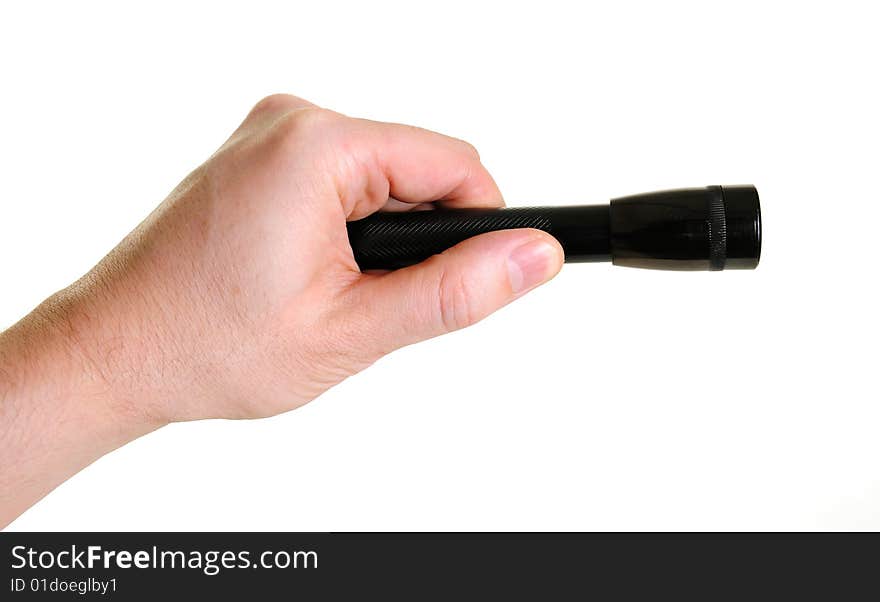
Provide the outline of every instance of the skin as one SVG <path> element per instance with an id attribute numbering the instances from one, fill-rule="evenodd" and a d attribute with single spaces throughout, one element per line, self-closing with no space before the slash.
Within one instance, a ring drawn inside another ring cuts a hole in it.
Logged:
<path id="1" fill-rule="evenodd" d="M 438 204 L 450 207 L 501 207 L 503 197 L 472 146 L 462 141 L 414 127 L 350 118 L 292 96 L 276 95 L 261 100 L 223 146 L 191 174 L 144 221 L 83 278 L 46 300 L 26 317 L 0 335 L 0 526 L 6 525 L 63 481 L 111 450 L 171 422 L 213 418 L 244 419 L 270 416 L 302 406 L 338 382 L 400 347 L 471 325 L 558 273 L 564 256 L 555 238 L 536 230 L 508 230 L 479 235 L 415 266 L 387 273 L 360 273 L 348 244 L 345 223 L 376 212 L 430 209 Z"/>

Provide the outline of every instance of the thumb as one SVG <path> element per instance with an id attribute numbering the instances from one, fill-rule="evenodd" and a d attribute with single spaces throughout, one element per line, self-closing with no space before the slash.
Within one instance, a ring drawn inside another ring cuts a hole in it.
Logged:
<path id="1" fill-rule="evenodd" d="M 561 268 L 564 255 L 559 242 L 544 231 L 529 229 L 493 231 L 469 239 L 416 265 L 385 274 L 364 277 L 358 286 L 359 314 L 368 322 L 366 330 L 384 352 L 471 325 L 556 275 Z"/>

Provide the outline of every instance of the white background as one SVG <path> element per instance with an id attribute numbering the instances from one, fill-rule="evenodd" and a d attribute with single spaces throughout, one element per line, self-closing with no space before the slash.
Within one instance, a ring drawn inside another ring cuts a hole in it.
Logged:
<path id="1" fill-rule="evenodd" d="M 765 238 L 762 263 L 756 272 L 674 273 L 615 268 L 606 264 L 568 265 L 554 282 L 467 331 L 404 349 L 295 412 L 266 421 L 174 424 L 98 461 L 48 496 L 10 527 L 22 530 L 311 530 L 880 529 L 880 408 L 877 383 L 878 167 L 880 163 L 880 21 L 871 2 L 729 2 L 484 3 L 440 2 L 178 3 L 15 3 L 0 10 L 0 329 L 15 322 L 43 299 L 87 271 L 226 138 L 255 101 L 272 92 L 287 91 L 351 115 L 413 123 L 474 142 L 511 205 L 583 203 L 654 189 L 711 184 L 755 183 L 762 196 Z"/>

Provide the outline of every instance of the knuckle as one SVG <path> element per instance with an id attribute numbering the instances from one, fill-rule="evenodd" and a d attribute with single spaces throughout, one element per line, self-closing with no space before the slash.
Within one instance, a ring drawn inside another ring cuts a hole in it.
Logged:
<path id="1" fill-rule="evenodd" d="M 469 142 L 464 140 L 458 140 L 468 154 L 478 161 L 480 160 L 480 156 L 479 152 L 475 146 Z"/>
<path id="2" fill-rule="evenodd" d="M 325 128 L 335 120 L 336 114 L 329 110 L 319 107 L 304 107 L 296 110 L 285 116 L 283 120 L 283 126 L 292 134 L 299 134 L 313 132 L 319 129 Z"/>
<path id="3" fill-rule="evenodd" d="M 288 94 L 276 93 L 267 96 L 259 100 L 249 113 L 253 115 L 262 113 L 281 112 L 292 109 L 296 106 L 298 101 L 297 97 Z"/>
<path id="4" fill-rule="evenodd" d="M 439 281 L 437 293 L 438 314 L 443 328 L 449 332 L 467 327 L 478 321 L 478 317 L 474 309 L 474 291 L 466 279 L 459 273 L 447 270 L 443 272 Z"/>
<path id="5" fill-rule="evenodd" d="M 308 107 L 295 110 L 282 117 L 275 126 L 277 133 L 283 141 L 297 143 L 304 140 L 310 141 L 319 137 L 323 137 L 330 128 L 337 117 L 332 111 L 317 107 Z"/>

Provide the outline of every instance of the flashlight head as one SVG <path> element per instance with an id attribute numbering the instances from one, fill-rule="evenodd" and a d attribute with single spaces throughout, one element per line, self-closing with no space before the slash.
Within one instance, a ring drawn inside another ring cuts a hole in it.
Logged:
<path id="1" fill-rule="evenodd" d="M 754 269 L 758 265 L 761 249 L 761 219 L 758 193 L 753 185 L 737 186 L 713 186 L 656 192 L 612 199 L 610 210 L 610 247 L 612 262 L 616 265 L 671 270 L 695 270 Z"/>

